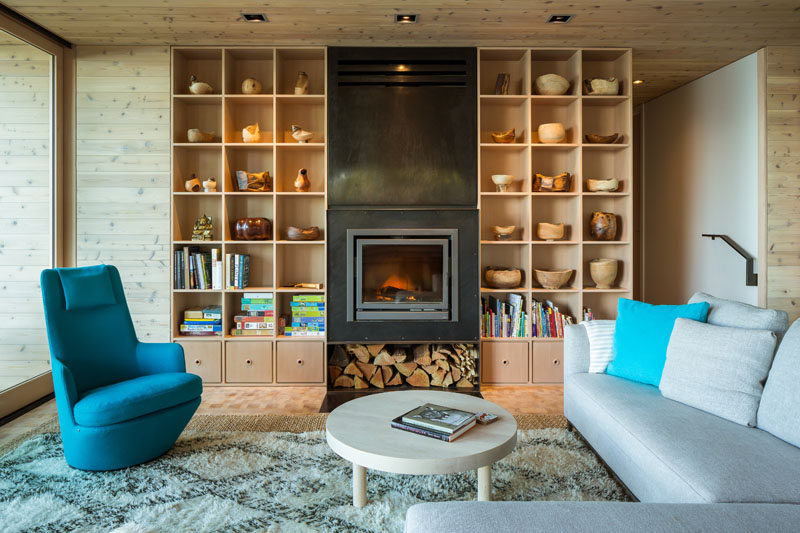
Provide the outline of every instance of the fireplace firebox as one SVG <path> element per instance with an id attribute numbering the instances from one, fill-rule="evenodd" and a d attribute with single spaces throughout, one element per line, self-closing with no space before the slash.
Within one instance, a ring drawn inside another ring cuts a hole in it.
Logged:
<path id="1" fill-rule="evenodd" d="M 362 321 L 377 320 L 457 320 L 458 304 L 458 279 L 457 259 L 458 255 L 458 229 L 349 229 L 347 233 L 348 281 L 347 296 L 348 320 Z"/>

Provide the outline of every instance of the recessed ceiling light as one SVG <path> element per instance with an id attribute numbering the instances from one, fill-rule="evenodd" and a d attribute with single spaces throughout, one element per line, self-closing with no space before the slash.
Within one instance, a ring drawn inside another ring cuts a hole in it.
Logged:
<path id="1" fill-rule="evenodd" d="M 636 81 L 635 79 L 632 83 L 636 85 L 639 85 L 644 83 L 644 80 L 638 79 Z"/>
<path id="2" fill-rule="evenodd" d="M 413 24 L 417 23 L 419 18 L 418 14 L 395 14 L 394 21 L 397 24 Z"/>
<path id="3" fill-rule="evenodd" d="M 257 23 L 268 22 L 267 17 L 262 13 L 241 13 L 241 19 L 246 22 L 253 23 Z"/>
<path id="4" fill-rule="evenodd" d="M 546 22 L 556 24 L 565 24 L 571 21 L 574 15 L 566 14 L 559 14 L 555 15 L 551 15 Z"/>

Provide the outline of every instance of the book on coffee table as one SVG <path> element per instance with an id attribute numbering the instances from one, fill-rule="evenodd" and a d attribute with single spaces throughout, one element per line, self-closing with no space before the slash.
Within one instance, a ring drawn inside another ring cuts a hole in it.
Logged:
<path id="1" fill-rule="evenodd" d="M 450 435 L 461 429 L 468 424 L 475 422 L 476 414 L 457 409 L 437 405 L 428 403 L 418 407 L 401 416 L 401 421 L 405 424 L 416 427 Z"/>
<path id="2" fill-rule="evenodd" d="M 407 424 L 402 421 L 403 416 L 399 416 L 391 421 L 391 426 L 394 428 L 437 439 L 447 442 L 452 442 L 471 429 L 476 425 L 475 420 L 463 426 L 453 433 L 449 434 Z"/>

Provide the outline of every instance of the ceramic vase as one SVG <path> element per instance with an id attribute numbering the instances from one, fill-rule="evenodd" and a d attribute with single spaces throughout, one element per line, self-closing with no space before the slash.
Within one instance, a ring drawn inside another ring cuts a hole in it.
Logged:
<path id="1" fill-rule="evenodd" d="M 617 217 L 614 213 L 597 212 L 593 212 L 590 222 L 590 234 L 595 240 L 608 241 L 612 240 L 616 237 L 617 231 Z"/>
<path id="2" fill-rule="evenodd" d="M 590 261 L 590 275 L 595 284 L 597 289 L 607 289 L 612 288 L 617 276 L 618 270 L 618 260 L 601 258 Z"/>
<path id="3" fill-rule="evenodd" d="M 311 185 L 308 175 L 307 169 L 301 168 L 298 172 L 297 176 L 294 182 L 294 187 L 297 192 L 309 192 Z"/>

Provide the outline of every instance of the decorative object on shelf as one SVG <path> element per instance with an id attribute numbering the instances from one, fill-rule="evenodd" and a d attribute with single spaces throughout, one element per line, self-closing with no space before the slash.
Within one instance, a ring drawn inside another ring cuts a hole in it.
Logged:
<path id="1" fill-rule="evenodd" d="M 239 169 L 236 173 L 238 190 L 242 192 L 267 192 L 272 191 L 272 180 L 269 171 L 266 171 L 258 173 L 250 173 Z"/>
<path id="2" fill-rule="evenodd" d="M 496 192 L 508 192 L 509 186 L 514 180 L 514 176 L 512 175 L 497 174 L 491 176 L 492 181 L 496 186 Z"/>
<path id="3" fill-rule="evenodd" d="M 538 125 L 538 132 L 539 142 L 542 143 L 549 144 L 560 143 L 564 141 L 566 137 L 566 131 L 562 123 L 547 123 Z"/>
<path id="4" fill-rule="evenodd" d="M 570 190 L 572 176 L 569 172 L 565 172 L 558 175 L 550 177 L 538 173 L 534 175 L 533 192 L 566 192 Z"/>
<path id="5" fill-rule="evenodd" d="M 214 177 L 209 177 L 207 180 L 203 181 L 202 185 L 203 185 L 204 192 L 208 193 L 211 192 L 216 192 L 217 183 Z"/>
<path id="6" fill-rule="evenodd" d="M 316 289 L 323 289 L 323 283 L 300 282 L 301 283 L 295 283 L 288 288 Z"/>
<path id="7" fill-rule="evenodd" d="M 190 179 L 185 181 L 185 190 L 188 192 L 197 192 L 200 190 L 201 186 L 200 182 L 194 173 L 192 173 Z"/>
<path id="8" fill-rule="evenodd" d="M 561 240 L 564 237 L 565 229 L 564 223 L 553 223 L 541 222 L 537 223 L 536 230 L 537 237 L 542 240 L 549 241 Z"/>
<path id="9" fill-rule="evenodd" d="M 301 241 L 318 240 L 320 235 L 318 226 L 312 226 L 308 228 L 301 228 L 290 226 L 286 230 L 288 240 L 293 241 Z"/>
<path id="10" fill-rule="evenodd" d="M 202 95 L 209 94 L 213 93 L 213 88 L 209 83 L 203 82 L 197 80 L 196 76 L 192 75 L 190 78 L 189 91 L 191 94 L 198 95 Z"/>
<path id="11" fill-rule="evenodd" d="M 592 192 L 612 192 L 616 191 L 619 187 L 619 181 L 615 178 L 608 179 L 586 179 L 586 185 L 587 189 Z"/>
<path id="12" fill-rule="evenodd" d="M 197 128 L 192 128 L 187 131 L 187 138 L 190 143 L 205 143 L 212 142 L 214 139 L 215 132 L 204 132 Z"/>
<path id="13" fill-rule="evenodd" d="M 574 269 L 556 270 L 542 270 L 534 269 L 534 277 L 539 284 L 545 289 L 556 290 L 564 286 L 569 280 L 574 272 Z"/>
<path id="14" fill-rule="evenodd" d="M 593 144 L 611 144 L 615 142 L 619 137 L 619 133 L 613 133 L 615 134 L 605 136 L 596 134 L 586 134 L 584 137 L 587 142 Z"/>
<path id="15" fill-rule="evenodd" d="M 584 94 L 593 96 L 610 95 L 618 95 L 619 91 L 619 83 L 616 77 L 605 78 L 595 77 L 596 78 L 584 79 Z"/>
<path id="16" fill-rule="evenodd" d="M 566 94 L 570 86 L 570 82 L 564 77 L 554 73 L 546 74 L 537 77 L 534 83 L 534 88 L 537 95 L 562 95 Z"/>
<path id="17" fill-rule="evenodd" d="M 269 219 L 261 217 L 255 217 L 251 218 L 247 217 L 236 220 L 234 227 L 236 240 L 266 240 L 271 238 L 272 228 L 272 224 Z"/>
<path id="18" fill-rule="evenodd" d="M 491 132 L 491 136 L 494 142 L 499 143 L 513 143 L 516 137 L 515 128 L 513 128 L 505 132 Z"/>
<path id="19" fill-rule="evenodd" d="M 508 95 L 508 91 L 510 82 L 510 73 L 499 73 L 497 76 L 495 90 L 495 95 Z"/>
<path id="20" fill-rule="evenodd" d="M 306 168 L 301 168 L 298 172 L 297 176 L 294 182 L 294 187 L 297 192 L 309 192 L 311 185 L 310 181 L 308 177 L 308 172 Z"/>
<path id="21" fill-rule="evenodd" d="M 260 142 L 261 138 L 261 134 L 259 124 L 257 123 L 250 125 L 246 126 L 242 131 L 242 136 L 243 142 L 248 143 L 256 143 Z"/>
<path id="22" fill-rule="evenodd" d="M 595 284 L 597 289 L 611 289 L 617 277 L 618 269 L 618 265 L 619 261 L 617 259 L 599 258 L 590 261 L 590 275 Z"/>
<path id="23" fill-rule="evenodd" d="M 212 217 L 204 214 L 194 223 L 192 233 L 191 241 L 208 241 L 212 240 L 213 222 Z"/>
<path id="24" fill-rule="evenodd" d="M 303 71 L 298 71 L 296 80 L 294 88 L 294 95 L 301 95 L 308 94 L 308 86 L 309 78 L 307 73 Z"/>
<path id="25" fill-rule="evenodd" d="M 301 127 L 297 125 L 292 125 L 292 137 L 300 143 L 307 143 L 313 136 L 313 132 L 306 131 Z"/>
<path id="26" fill-rule="evenodd" d="M 522 272 L 518 269 L 509 269 L 505 267 L 496 267 L 488 266 L 485 271 L 484 278 L 487 285 L 492 288 L 502 289 L 515 288 L 520 286 L 522 279 Z"/>
<path id="27" fill-rule="evenodd" d="M 516 226 L 514 225 L 507 226 L 493 226 L 492 230 L 494 234 L 495 240 L 502 241 L 507 240 L 511 240 L 514 230 L 515 232 Z"/>
<path id="28" fill-rule="evenodd" d="M 590 224 L 590 233 L 591 237 L 597 240 L 602 240 L 607 241 L 612 240 L 616 237 L 617 231 L 617 216 L 612 213 L 601 212 L 597 211 L 592 213 Z"/>
<path id="29" fill-rule="evenodd" d="M 257 79 L 253 78 L 246 78 L 242 83 L 241 88 L 242 94 L 250 95 L 259 94 L 262 92 L 262 85 Z"/>

